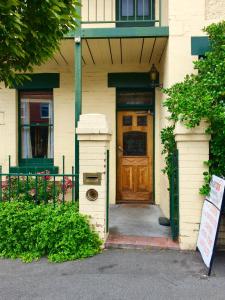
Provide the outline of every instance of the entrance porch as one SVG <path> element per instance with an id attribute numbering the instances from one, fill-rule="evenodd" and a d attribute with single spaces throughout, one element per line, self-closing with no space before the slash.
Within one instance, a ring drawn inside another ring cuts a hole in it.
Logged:
<path id="1" fill-rule="evenodd" d="M 171 249 L 178 250 L 179 246 L 178 242 L 174 242 L 171 237 L 171 230 L 170 226 L 163 226 L 159 224 L 159 217 L 164 216 L 159 206 L 155 205 L 148 205 L 144 204 L 140 205 L 134 204 L 121 204 L 119 205 L 111 205 L 109 211 L 109 236 L 106 242 L 106 248 L 154 248 Z"/>

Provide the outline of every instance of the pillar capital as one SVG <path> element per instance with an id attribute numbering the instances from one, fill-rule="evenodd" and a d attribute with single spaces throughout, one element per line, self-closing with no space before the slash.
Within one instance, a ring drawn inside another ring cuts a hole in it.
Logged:
<path id="1" fill-rule="evenodd" d="M 86 140 L 94 139 L 94 135 L 96 139 L 98 135 L 98 140 L 101 139 L 109 140 L 111 135 L 111 132 L 108 125 L 106 118 L 106 116 L 102 114 L 84 114 L 80 116 L 80 119 L 76 131 L 79 140 L 83 140 L 88 139 Z M 102 138 L 99 137 L 102 136 Z M 85 136 L 87 137 L 82 137 Z"/>
<path id="2" fill-rule="evenodd" d="M 209 141 L 211 137 L 209 134 L 206 134 L 206 130 L 208 126 L 208 123 L 204 120 L 202 120 L 199 125 L 193 128 L 188 128 L 181 122 L 180 121 L 176 123 L 175 129 L 174 131 L 175 137 L 175 141 L 178 142 L 185 142 L 198 141 L 196 142 L 205 141 Z"/>

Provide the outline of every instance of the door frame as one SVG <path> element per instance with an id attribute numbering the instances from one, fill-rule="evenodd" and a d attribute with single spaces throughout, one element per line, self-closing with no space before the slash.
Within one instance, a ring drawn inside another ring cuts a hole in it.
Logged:
<path id="1" fill-rule="evenodd" d="M 153 193 L 153 204 L 155 204 L 155 88 L 151 88 L 152 92 L 153 90 L 153 105 L 128 105 L 126 104 L 122 106 L 117 105 L 118 92 L 121 90 L 130 90 L 128 89 L 135 91 L 141 90 L 142 91 L 149 91 L 150 89 L 150 88 L 116 88 L 116 119 L 115 117 L 116 125 L 116 152 L 116 195 L 117 193 L 117 168 L 118 164 L 117 147 L 117 142 L 118 122 L 118 112 L 121 111 L 136 111 L 149 110 L 152 112 L 153 120 L 153 162 L 152 166 L 153 170 L 153 180 L 152 185 Z M 117 200 L 117 196 L 116 199 L 116 204 L 118 204 Z"/>

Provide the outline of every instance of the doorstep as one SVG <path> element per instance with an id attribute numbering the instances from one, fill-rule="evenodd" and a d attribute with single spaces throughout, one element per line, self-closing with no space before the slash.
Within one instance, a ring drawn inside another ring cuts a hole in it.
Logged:
<path id="1" fill-rule="evenodd" d="M 108 238 L 105 244 L 105 248 L 108 249 L 112 248 L 123 249 L 147 249 L 152 248 L 165 249 L 180 250 L 179 245 L 179 243 L 172 240 L 172 239 L 165 237 L 149 237 L 121 235 L 109 234 Z"/>

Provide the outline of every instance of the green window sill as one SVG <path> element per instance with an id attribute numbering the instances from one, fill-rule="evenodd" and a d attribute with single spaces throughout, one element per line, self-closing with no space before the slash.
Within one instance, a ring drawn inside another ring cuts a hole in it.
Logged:
<path id="1" fill-rule="evenodd" d="M 23 174 L 27 173 L 33 173 L 42 172 L 47 170 L 48 171 L 52 174 L 58 174 L 59 170 L 59 167 L 51 165 L 44 165 L 32 166 L 24 165 L 22 166 L 16 166 L 10 167 L 9 172 L 12 173 L 19 173 Z"/>

